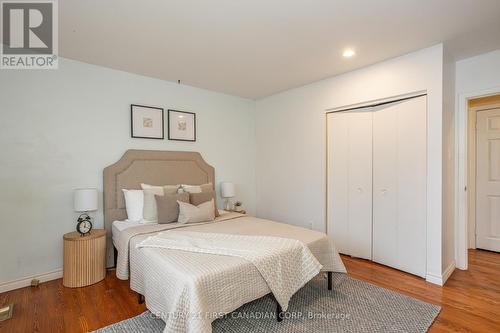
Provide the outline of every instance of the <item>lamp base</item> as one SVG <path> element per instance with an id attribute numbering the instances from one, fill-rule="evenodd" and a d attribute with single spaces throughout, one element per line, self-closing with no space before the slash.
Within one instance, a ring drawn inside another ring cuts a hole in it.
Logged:
<path id="1" fill-rule="evenodd" d="M 225 205 L 224 210 L 229 211 L 231 211 L 233 209 L 232 204 L 230 200 L 231 199 L 225 199 Z"/>

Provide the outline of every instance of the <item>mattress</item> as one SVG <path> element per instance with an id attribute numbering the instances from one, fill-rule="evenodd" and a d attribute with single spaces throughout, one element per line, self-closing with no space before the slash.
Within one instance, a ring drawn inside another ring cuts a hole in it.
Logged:
<path id="1" fill-rule="evenodd" d="M 118 239 L 121 232 L 131 227 L 139 226 L 142 225 L 138 222 L 122 221 L 114 221 L 112 224 L 112 236 L 113 244 L 116 248 L 117 247 Z"/>
<path id="2" fill-rule="evenodd" d="M 117 241 L 121 232 L 129 228 L 144 225 L 143 223 L 137 222 L 133 222 L 125 220 L 121 221 L 114 221 L 112 224 L 112 238 L 114 246 L 117 247 Z M 222 216 L 230 214 L 231 213 L 223 210 L 219 210 L 220 217 L 221 216 Z M 147 223 L 151 225 L 157 223 Z"/>

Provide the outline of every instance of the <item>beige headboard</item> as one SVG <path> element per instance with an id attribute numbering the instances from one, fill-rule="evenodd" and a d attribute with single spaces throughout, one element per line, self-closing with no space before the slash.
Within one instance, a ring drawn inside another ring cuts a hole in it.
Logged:
<path id="1" fill-rule="evenodd" d="M 107 256 L 109 264 L 113 257 L 113 248 L 111 238 L 113 221 L 127 219 L 122 189 L 141 189 L 140 184 L 144 183 L 156 185 L 181 184 L 188 184 L 197 185 L 210 182 L 215 185 L 215 173 L 214 168 L 205 162 L 200 154 L 195 152 L 139 150 L 127 150 L 119 161 L 105 168 L 103 173 L 104 207 L 104 223 L 108 239 L 108 247 Z"/>

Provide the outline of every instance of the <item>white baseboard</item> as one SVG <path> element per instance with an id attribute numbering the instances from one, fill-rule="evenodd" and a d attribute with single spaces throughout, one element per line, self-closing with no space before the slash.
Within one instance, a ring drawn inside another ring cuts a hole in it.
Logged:
<path id="1" fill-rule="evenodd" d="M 435 284 L 441 286 L 443 285 L 442 276 L 434 275 L 436 274 L 427 273 L 426 277 L 426 281 L 430 283 Z"/>
<path id="2" fill-rule="evenodd" d="M 53 271 L 35 275 L 11 281 L 0 283 L 0 293 L 1 293 L 29 286 L 31 285 L 31 279 L 39 279 L 40 283 L 62 278 L 63 274 L 63 269 L 58 269 Z"/>
<path id="3" fill-rule="evenodd" d="M 443 273 L 443 279 L 442 277 L 443 282 L 443 286 L 445 284 L 448 279 L 452 274 L 454 271 L 456 267 L 456 262 L 453 260 Z"/>
<path id="4" fill-rule="evenodd" d="M 453 260 L 447 268 L 446 268 L 441 276 L 429 273 L 427 273 L 426 277 L 426 281 L 430 283 L 436 284 L 440 286 L 443 286 L 451 275 L 455 269 L 456 264 Z"/>
<path id="5" fill-rule="evenodd" d="M 0 293 L 25 287 L 30 286 L 32 279 L 38 279 L 41 283 L 57 279 L 62 278 L 63 274 L 63 269 L 59 269 L 53 271 L 41 274 L 31 276 L 7 282 L 0 283 Z M 427 282 L 443 286 L 451 275 L 455 269 L 455 261 L 453 260 L 443 273 L 442 276 L 435 275 L 427 272 L 426 279 Z"/>

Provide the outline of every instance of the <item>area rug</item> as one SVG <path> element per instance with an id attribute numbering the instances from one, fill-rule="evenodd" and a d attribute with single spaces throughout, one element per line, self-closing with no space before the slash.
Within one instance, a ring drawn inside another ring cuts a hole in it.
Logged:
<path id="1" fill-rule="evenodd" d="M 322 279 L 314 279 L 293 296 L 283 322 L 277 322 L 275 315 L 276 304 L 271 296 L 267 296 L 245 305 L 223 318 L 215 320 L 212 325 L 214 333 L 254 333 L 275 332 L 279 333 L 334 332 L 426 332 L 440 312 L 440 307 L 349 277 L 343 274 L 334 274 L 334 291 L 328 291 L 326 281 Z M 162 333 L 165 325 L 162 320 L 155 317 L 148 311 L 140 315 L 96 331 L 94 333 Z"/>

